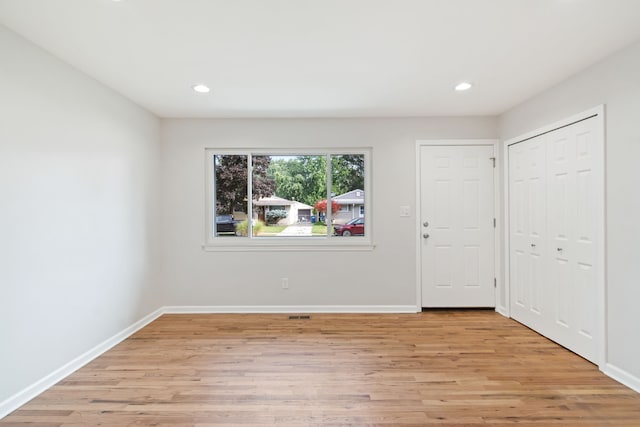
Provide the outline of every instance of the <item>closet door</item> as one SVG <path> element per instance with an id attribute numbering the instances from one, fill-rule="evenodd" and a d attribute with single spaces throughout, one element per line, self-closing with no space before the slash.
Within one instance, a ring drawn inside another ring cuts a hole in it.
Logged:
<path id="1" fill-rule="evenodd" d="M 549 294 L 552 313 L 552 326 L 549 331 L 549 337 L 589 360 L 595 361 L 597 349 L 594 337 L 595 333 L 597 313 L 596 296 L 597 292 L 595 271 L 597 223 L 595 219 L 598 206 L 595 177 L 595 119 L 592 118 L 555 131 L 549 134 L 547 156 L 549 167 L 547 192 L 549 244 L 547 250 L 549 254 Z"/>
<path id="2" fill-rule="evenodd" d="M 596 332 L 598 315 L 597 295 L 598 265 L 597 247 L 605 242 L 598 242 L 598 213 L 604 201 L 598 189 L 599 164 L 597 126 L 596 118 L 590 118 L 525 141 L 509 146 L 509 220 L 511 315 L 515 319 L 591 361 L 596 362 L 597 356 Z"/>
<path id="3" fill-rule="evenodd" d="M 546 136 L 540 136 L 509 147 L 509 200 L 510 254 L 511 312 L 513 318 L 536 330 L 547 330 L 546 324 L 549 315 L 544 303 L 547 299 L 545 284 L 547 275 L 546 264 Z"/>

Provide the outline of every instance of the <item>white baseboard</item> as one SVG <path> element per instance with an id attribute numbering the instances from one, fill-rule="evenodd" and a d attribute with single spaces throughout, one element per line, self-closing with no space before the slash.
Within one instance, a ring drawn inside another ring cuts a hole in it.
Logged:
<path id="1" fill-rule="evenodd" d="M 507 310 L 503 307 L 496 307 L 495 311 L 505 317 L 509 318 L 510 316 Z"/>
<path id="2" fill-rule="evenodd" d="M 640 393 L 640 378 L 633 375 L 624 370 L 617 367 L 609 363 L 606 363 L 603 368 L 601 366 L 601 371 L 613 379 L 630 388 L 639 393 Z"/>
<path id="3" fill-rule="evenodd" d="M 74 372 L 127 338 L 153 321 L 163 314 L 162 309 L 158 309 L 133 324 L 125 329 L 62 366 L 40 380 L 0 403 L 0 420 L 4 417 L 48 389 Z"/>
<path id="4" fill-rule="evenodd" d="M 276 313 L 417 313 L 416 305 L 403 305 L 399 306 L 391 305 L 325 305 L 305 305 L 303 306 L 169 306 L 163 307 L 163 313 L 174 314 L 235 313 L 259 313 L 263 314 Z"/>

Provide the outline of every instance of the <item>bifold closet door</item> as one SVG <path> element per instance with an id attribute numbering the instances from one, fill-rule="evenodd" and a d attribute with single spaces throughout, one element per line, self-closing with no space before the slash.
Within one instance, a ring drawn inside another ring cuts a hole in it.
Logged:
<path id="1" fill-rule="evenodd" d="M 597 237 L 596 212 L 604 201 L 598 199 L 595 167 L 598 163 L 594 117 L 522 142 L 509 146 L 509 202 L 511 311 L 512 317 L 589 360 L 595 361 L 597 356 L 596 333 L 597 306 L 596 301 L 596 253 Z"/>
<path id="2" fill-rule="evenodd" d="M 596 296 L 596 252 L 597 230 L 596 215 L 599 205 L 596 189 L 595 119 L 592 118 L 555 131 L 549 134 L 547 143 L 548 175 L 547 195 L 548 205 L 548 235 L 549 273 L 548 278 L 549 294 L 553 316 L 549 337 L 591 361 L 596 361 L 597 348 L 595 340 L 597 311 Z"/>
<path id="3" fill-rule="evenodd" d="M 536 330 L 546 329 L 545 322 L 549 314 L 545 302 L 548 298 L 545 285 L 547 273 L 546 256 L 546 136 L 540 136 L 509 147 L 509 172 L 510 256 L 511 309 L 512 317 Z"/>

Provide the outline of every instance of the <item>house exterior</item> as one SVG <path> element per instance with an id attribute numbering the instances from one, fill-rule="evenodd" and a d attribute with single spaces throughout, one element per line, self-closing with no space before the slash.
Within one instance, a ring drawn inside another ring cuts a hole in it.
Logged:
<path id="1" fill-rule="evenodd" d="M 313 207 L 300 202 L 288 200 L 274 195 L 275 196 L 260 198 L 252 204 L 256 208 L 258 220 L 265 221 L 267 212 L 274 210 L 285 210 L 287 213 L 287 217 L 282 219 L 277 223 L 280 225 L 289 225 L 299 223 L 309 223 L 311 220 L 312 211 Z"/>
<path id="2" fill-rule="evenodd" d="M 356 189 L 332 198 L 340 207 L 339 211 L 333 213 L 334 223 L 343 224 L 354 218 L 364 218 L 364 206 L 365 202 L 364 195 L 364 191 L 360 189 Z"/>

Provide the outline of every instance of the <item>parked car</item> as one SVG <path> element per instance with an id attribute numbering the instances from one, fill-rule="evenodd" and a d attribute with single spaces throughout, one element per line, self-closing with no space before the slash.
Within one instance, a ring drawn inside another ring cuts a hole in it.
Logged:
<path id="1" fill-rule="evenodd" d="M 234 220 L 232 215 L 216 215 L 216 233 L 219 234 L 221 233 L 226 234 L 236 234 L 236 227 L 237 221 Z"/>
<path id="2" fill-rule="evenodd" d="M 342 225 L 334 225 L 334 234 L 341 236 L 364 235 L 364 218 L 355 218 Z"/>

